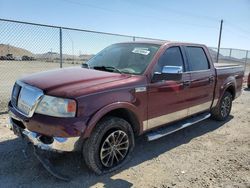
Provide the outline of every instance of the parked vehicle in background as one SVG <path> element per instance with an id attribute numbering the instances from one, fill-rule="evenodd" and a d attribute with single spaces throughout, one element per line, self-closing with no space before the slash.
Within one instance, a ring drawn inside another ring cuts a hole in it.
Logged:
<path id="1" fill-rule="evenodd" d="M 18 56 L 17 55 L 14 59 L 16 60 L 14 61 L 22 61 L 22 57 Z"/>
<path id="2" fill-rule="evenodd" d="M 35 74 L 22 78 L 15 83 L 9 105 L 10 122 L 15 133 L 22 137 L 27 137 L 35 146 L 45 150 L 64 151 L 80 151 L 88 167 L 96 173 L 100 174 L 113 171 L 122 166 L 129 157 L 135 146 L 135 137 L 145 134 L 149 141 L 162 137 L 210 117 L 220 121 L 226 120 L 230 113 L 233 100 L 241 94 L 244 71 L 244 67 L 236 65 L 214 64 L 211 59 L 207 46 L 196 44 L 172 42 L 130 42 L 116 44 L 109 46 L 89 60 L 82 68 L 68 68 Z"/>
<path id="3" fill-rule="evenodd" d="M 26 56 L 22 56 L 22 61 L 34 61 L 36 59 L 34 57 L 30 57 L 25 55 Z"/>
<path id="4" fill-rule="evenodd" d="M 7 60 L 14 60 L 13 54 L 7 54 L 6 56 Z"/>
<path id="5" fill-rule="evenodd" d="M 5 56 L 0 56 L 0 60 L 7 60 L 7 57 Z"/>

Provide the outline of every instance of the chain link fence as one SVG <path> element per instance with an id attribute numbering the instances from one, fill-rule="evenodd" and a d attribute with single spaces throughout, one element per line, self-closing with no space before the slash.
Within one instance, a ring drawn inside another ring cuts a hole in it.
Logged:
<path id="1" fill-rule="evenodd" d="M 161 40 L 157 39 L 116 34 L 93 31 L 70 28 L 47 25 L 0 19 L 0 113 L 3 113 L 7 111 L 7 104 L 9 100 L 14 82 L 18 79 L 29 74 L 58 68 L 74 66 L 79 66 L 84 63 L 99 51 L 111 44 L 118 42 L 152 40 Z M 249 72 L 250 59 L 246 50 L 228 49 L 220 49 L 219 62 L 238 63 L 246 65 L 247 71 Z M 213 58 L 216 59 L 217 49 L 215 48 L 210 48 L 210 52 Z"/>
<path id="2" fill-rule="evenodd" d="M 220 48 L 219 55 L 218 63 L 223 63 L 238 64 L 244 66 L 245 70 L 245 75 L 247 75 L 250 71 L 250 51 L 240 49 L 226 48 Z M 216 62 L 216 58 L 218 51 L 218 49 L 216 48 L 210 47 L 210 53 L 212 57 L 214 62 Z"/>

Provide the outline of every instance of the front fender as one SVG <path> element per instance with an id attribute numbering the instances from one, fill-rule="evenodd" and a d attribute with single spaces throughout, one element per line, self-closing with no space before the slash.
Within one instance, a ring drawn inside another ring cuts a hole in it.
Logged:
<path id="1" fill-rule="evenodd" d="M 87 125 L 87 127 L 84 133 L 83 138 L 88 138 L 91 134 L 91 133 L 96 125 L 101 119 L 103 117 L 108 113 L 114 110 L 119 109 L 125 109 L 130 111 L 134 113 L 134 114 L 138 119 L 140 126 L 140 133 L 142 130 L 142 120 L 138 117 L 140 117 L 139 112 L 137 107 L 130 103 L 126 102 L 117 102 L 110 104 L 106 106 L 105 106 L 95 113 L 88 122 Z"/>

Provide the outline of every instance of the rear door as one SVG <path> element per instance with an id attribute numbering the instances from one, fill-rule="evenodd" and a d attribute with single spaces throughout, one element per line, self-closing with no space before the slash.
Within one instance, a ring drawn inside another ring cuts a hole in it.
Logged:
<path id="1" fill-rule="evenodd" d="M 191 81 L 189 89 L 191 95 L 190 100 L 191 105 L 190 106 L 188 113 L 188 115 L 192 115 L 203 111 L 209 110 L 211 106 L 213 100 L 215 83 L 215 72 L 214 67 L 210 65 L 209 60 L 205 52 L 205 48 L 204 48 L 200 46 L 185 46 L 185 50 L 188 62 L 188 73 L 189 71 L 191 77 Z"/>

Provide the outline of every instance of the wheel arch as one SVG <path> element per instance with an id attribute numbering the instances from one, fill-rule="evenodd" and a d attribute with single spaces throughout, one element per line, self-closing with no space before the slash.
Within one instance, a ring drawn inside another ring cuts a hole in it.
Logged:
<path id="1" fill-rule="evenodd" d="M 235 85 L 232 84 L 230 85 L 225 89 L 224 93 L 227 92 L 231 93 L 231 94 L 233 98 L 234 101 L 235 97 L 236 91 Z"/>
<path id="2" fill-rule="evenodd" d="M 134 132 L 135 136 L 140 134 L 142 130 L 142 122 L 139 118 L 139 113 L 136 107 L 133 105 L 129 103 L 125 102 L 118 102 L 106 106 L 101 109 L 94 114 L 88 122 L 87 127 L 83 135 L 83 138 L 88 138 L 95 127 L 97 123 L 105 117 L 109 116 L 113 116 L 117 117 L 122 118 L 129 122 Z"/>
<path id="3" fill-rule="evenodd" d="M 215 99 L 216 102 L 212 105 L 212 109 L 213 108 L 219 105 L 222 98 L 226 91 L 227 93 L 227 91 L 230 92 L 232 94 L 233 100 L 235 99 L 236 95 L 236 81 L 232 78 L 229 77 L 228 79 L 224 81 L 224 83 L 220 89 L 218 91 L 218 95 L 217 93 L 218 98 L 216 98 L 216 101 Z"/>

